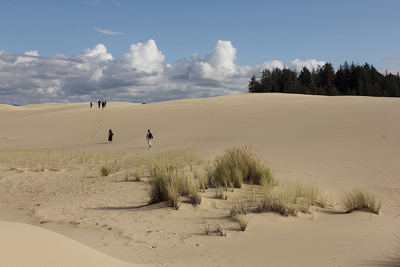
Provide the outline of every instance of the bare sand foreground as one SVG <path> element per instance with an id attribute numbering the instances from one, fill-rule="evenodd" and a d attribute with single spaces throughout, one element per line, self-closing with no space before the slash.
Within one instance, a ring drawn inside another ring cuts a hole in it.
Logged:
<path id="1" fill-rule="evenodd" d="M 275 94 L 241 94 L 213 98 L 184 100 L 147 104 L 109 102 L 106 109 L 90 108 L 88 103 L 30 105 L 19 107 L 0 105 L 0 266 L 133 266 L 144 264 L 156 266 L 400 266 L 395 254 L 400 215 L 400 98 L 334 97 Z M 145 162 L 152 158 L 165 158 L 174 155 L 191 159 L 190 168 L 200 168 L 204 162 L 224 153 L 227 148 L 250 146 L 254 152 L 263 157 L 281 182 L 314 183 L 331 197 L 328 209 L 316 208 L 311 213 L 302 213 L 294 217 L 286 217 L 273 213 L 252 213 L 246 231 L 242 232 L 229 216 L 230 205 L 236 196 L 254 194 L 250 185 L 227 192 L 228 200 L 215 199 L 215 188 L 207 189 L 202 195 L 202 203 L 197 206 L 183 202 L 178 211 L 162 203 L 149 206 L 147 192 L 149 177 Z M 378 216 L 362 211 L 344 213 L 343 196 L 355 186 L 368 189 L 385 202 Z M 205 228 L 221 225 L 226 231 L 226 236 L 206 235 Z M 154 133 L 153 149 L 148 150 L 145 137 L 148 128 Z M 109 177 L 100 176 L 100 167 L 105 164 L 114 168 Z M 115 134 L 112 145 L 107 140 L 107 134 L 110 127 Z M 135 170 L 140 170 L 143 179 L 138 183 L 134 177 Z"/>

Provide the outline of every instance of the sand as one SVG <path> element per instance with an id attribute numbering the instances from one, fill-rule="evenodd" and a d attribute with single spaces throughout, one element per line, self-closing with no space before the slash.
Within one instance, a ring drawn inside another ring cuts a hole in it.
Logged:
<path id="1" fill-rule="evenodd" d="M 180 100 L 147 104 L 109 102 L 106 109 L 89 108 L 89 103 L 43 104 L 16 107 L 0 104 L 0 221 L 0 266 L 101 266 L 133 266 L 145 264 L 157 266 L 392 266 L 399 262 L 394 255 L 400 217 L 400 99 L 341 96 L 334 97 L 280 94 L 240 94 L 213 98 Z M 229 218 L 230 203 L 237 194 L 248 194 L 252 189 L 249 184 L 233 192 L 227 191 L 228 200 L 215 199 L 215 189 L 210 188 L 203 194 L 201 205 L 195 206 L 183 202 L 178 211 L 163 203 L 149 206 L 147 192 L 149 176 L 144 167 L 139 168 L 143 173 L 143 182 L 134 180 L 135 162 L 140 158 L 159 156 L 173 150 L 193 154 L 205 160 L 212 160 L 229 148 L 246 145 L 263 158 L 279 180 L 285 182 L 313 183 L 329 195 L 331 204 L 327 209 L 317 208 L 310 213 L 301 213 L 295 217 L 286 217 L 273 213 L 252 213 L 246 232 L 239 231 L 237 224 Z M 343 198 L 355 185 L 369 190 L 385 202 L 378 216 L 362 211 L 345 213 Z M 215 227 L 218 223 L 226 229 L 226 236 L 204 235 L 206 224 Z M 99 177 L 99 168 L 108 158 L 114 170 L 110 177 Z M 149 151 L 145 138 L 148 128 L 154 133 L 153 147 Z M 114 143 L 107 142 L 109 128 L 114 132 Z M 129 155 L 139 155 L 128 163 Z"/>

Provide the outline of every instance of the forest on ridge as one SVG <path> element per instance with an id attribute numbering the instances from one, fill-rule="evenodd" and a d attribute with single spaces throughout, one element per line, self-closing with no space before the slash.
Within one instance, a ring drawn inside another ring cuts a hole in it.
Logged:
<path id="1" fill-rule="evenodd" d="M 389 73 L 382 74 L 376 70 L 373 66 L 366 63 L 363 65 L 349 64 L 346 62 L 340 66 L 336 72 L 330 62 L 311 71 L 304 66 L 300 73 L 286 68 L 283 69 L 275 68 L 271 70 L 264 68 L 258 81 L 254 75 L 249 81 L 248 90 L 251 93 L 275 92 L 286 93 L 322 95 L 350 95 L 371 96 L 394 97 L 399 97 L 400 79 L 399 73 L 396 75 Z"/>

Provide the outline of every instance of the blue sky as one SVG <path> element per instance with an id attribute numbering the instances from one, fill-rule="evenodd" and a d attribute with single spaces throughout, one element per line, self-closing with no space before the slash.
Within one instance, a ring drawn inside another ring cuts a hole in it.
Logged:
<path id="1" fill-rule="evenodd" d="M 239 1 L 211 0 L 193 1 L 169 0 L 74 0 L 66 1 L 48 0 L 0 1 L 0 104 L 22 104 L 48 102 L 79 102 L 106 98 L 110 101 L 150 102 L 184 98 L 203 97 L 245 92 L 249 78 L 264 68 L 281 67 L 285 66 L 295 69 L 305 66 L 310 67 L 329 62 L 338 67 L 346 61 L 363 64 L 367 61 L 383 73 L 386 69 L 394 74 L 400 71 L 400 19 L 398 15 L 400 1 L 337 0 L 333 1 Z"/>

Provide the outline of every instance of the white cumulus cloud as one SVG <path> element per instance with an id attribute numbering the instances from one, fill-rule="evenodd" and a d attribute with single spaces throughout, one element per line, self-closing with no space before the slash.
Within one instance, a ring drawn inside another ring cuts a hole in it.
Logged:
<path id="1" fill-rule="evenodd" d="M 155 40 L 151 39 L 144 43 L 132 44 L 127 52 L 122 57 L 114 58 L 101 43 L 91 48 L 84 49 L 81 55 L 72 57 L 60 54 L 40 58 L 38 51 L 28 51 L 23 54 L 14 54 L 0 49 L 0 104 L 23 104 L 50 102 L 61 102 L 94 101 L 100 99 L 112 101 L 149 102 L 186 98 L 207 97 L 246 92 L 249 79 L 254 75 L 258 76 L 263 69 L 284 68 L 283 62 L 277 60 L 265 62 L 254 67 L 248 66 L 237 66 L 236 61 L 236 50 L 230 41 L 219 40 L 211 51 L 203 56 L 196 53 L 192 54 L 189 59 L 181 58 L 176 60 L 177 65 L 164 64 L 165 56 L 158 48 Z M 302 61 L 295 59 L 289 67 L 299 71 L 304 66 L 311 69 L 324 64 L 323 61 L 310 60 Z"/>
<path id="2" fill-rule="evenodd" d="M 318 61 L 314 59 L 305 61 L 302 61 L 298 59 L 295 59 L 295 60 L 291 62 L 290 69 L 294 70 L 298 72 L 299 72 L 305 67 L 311 71 L 314 69 L 318 69 L 318 67 L 321 67 L 327 63 L 324 61 Z"/>

